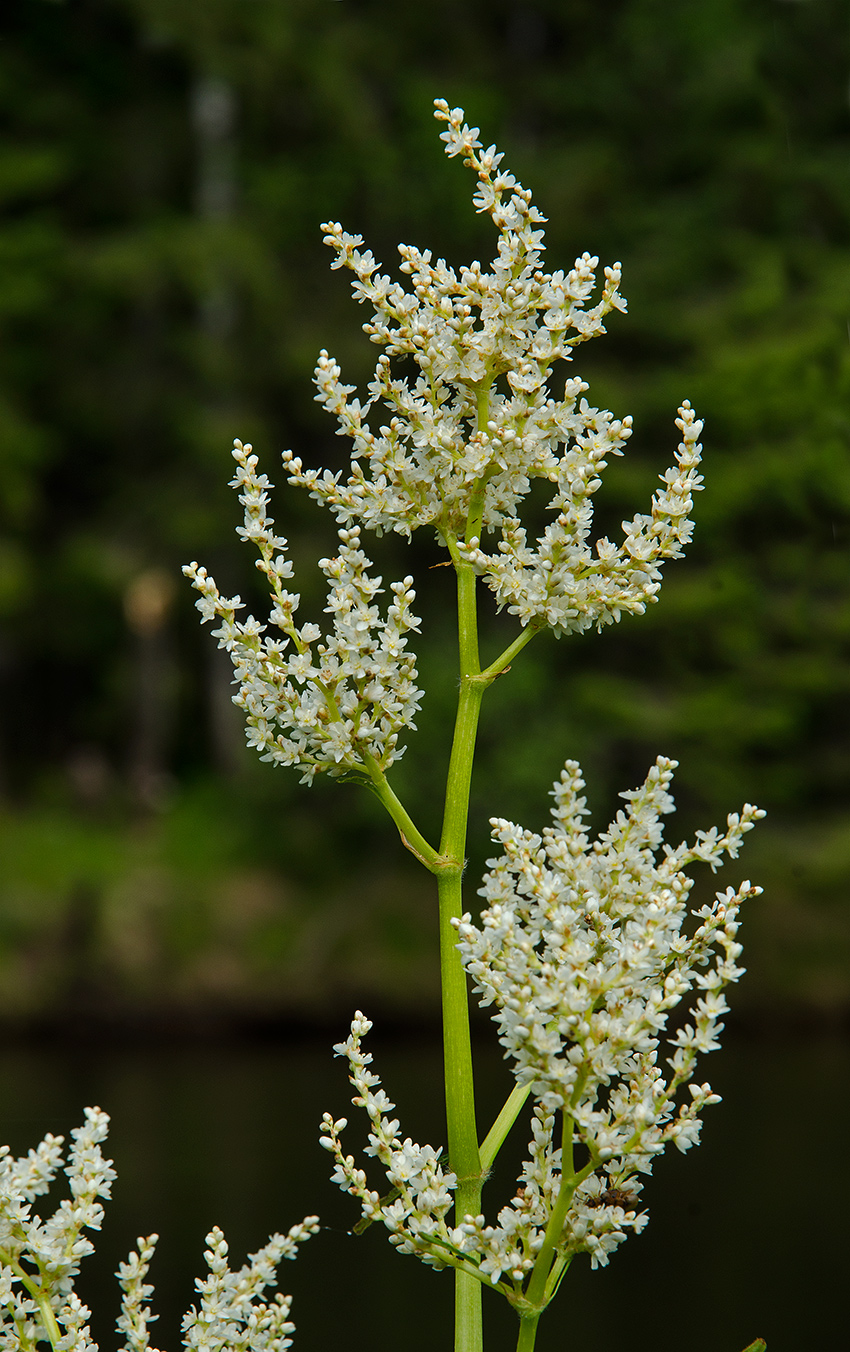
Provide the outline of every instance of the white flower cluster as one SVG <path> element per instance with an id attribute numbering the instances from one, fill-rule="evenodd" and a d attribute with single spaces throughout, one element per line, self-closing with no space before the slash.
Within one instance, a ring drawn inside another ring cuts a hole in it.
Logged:
<path id="1" fill-rule="evenodd" d="M 100 1230 L 104 1210 L 96 1198 L 108 1198 L 115 1172 L 100 1148 L 108 1133 L 109 1117 L 98 1108 L 88 1108 L 84 1125 L 71 1132 L 72 1144 L 64 1171 L 70 1183 L 71 1198 L 62 1201 L 51 1216 L 43 1220 L 32 1211 L 34 1199 L 47 1193 L 63 1163 L 63 1138 L 49 1135 L 23 1158 L 11 1158 L 8 1147 L 0 1147 L 0 1348 L 7 1352 L 34 1352 L 39 1345 L 49 1344 L 55 1352 L 98 1352 L 89 1330 L 90 1312 L 72 1289 L 81 1259 L 95 1248 L 82 1230 Z M 284 1258 L 295 1258 L 298 1246 L 318 1230 L 318 1218 L 310 1216 L 284 1236 L 276 1235 L 235 1274 L 227 1266 L 227 1247 L 218 1228 L 207 1237 L 209 1277 L 196 1283 L 201 1297 L 200 1311 L 194 1308 L 183 1318 L 184 1347 L 220 1352 L 281 1352 L 291 1345 L 290 1297 L 279 1295 L 266 1304 L 259 1299 L 275 1279 L 274 1267 Z M 118 1330 L 124 1337 L 123 1352 L 151 1352 L 147 1324 L 154 1319 L 146 1303 L 154 1289 L 145 1282 L 157 1235 L 138 1240 L 138 1249 L 117 1272 L 123 1295 Z"/>
<path id="2" fill-rule="evenodd" d="M 336 558 L 320 560 L 319 566 L 331 583 L 325 609 L 332 617 L 333 632 L 323 639 L 319 626 L 310 622 L 297 627 L 294 618 L 301 597 L 284 589 L 283 582 L 292 577 L 292 565 L 285 555 L 287 540 L 275 534 L 266 510 L 271 482 L 258 472 L 253 448 L 236 440 L 233 455 L 238 467 L 231 485 L 241 490 L 239 500 L 245 508 L 240 536 L 258 546 L 257 566 L 268 579 L 272 598 L 270 621 L 280 636 L 264 637 L 267 627 L 250 616 L 243 622 L 235 618 L 242 599 L 223 597 L 206 569 L 193 562 L 182 570 L 202 596 L 196 603 L 204 622 L 217 619 L 221 625 L 214 633 L 233 661 L 238 692 L 233 701 L 246 712 L 248 743 L 261 751 L 261 759 L 302 768 L 302 781 L 309 783 L 317 772 L 362 774 L 369 758 L 384 772 L 404 751 L 397 743 L 402 729 L 413 727 L 421 696 L 416 684 L 415 656 L 407 650 L 407 634 L 420 623 L 410 608 L 415 598 L 412 576 L 391 584 L 393 599 L 383 619 L 373 601 L 382 592 L 381 578 L 369 575 L 370 561 L 360 547 L 360 527 L 339 530 L 340 548 Z"/>
<path id="3" fill-rule="evenodd" d="M 554 789 L 554 825 L 539 836 L 502 820 L 493 820 L 494 834 L 505 853 L 491 862 L 482 892 L 488 903 L 478 928 L 467 914 L 457 924 L 461 957 L 485 1005 L 496 1004 L 494 1018 L 518 1083 L 529 1086 L 533 1096 L 532 1138 L 517 1194 L 491 1226 L 482 1215 L 446 1219 L 456 1179 L 441 1170 L 438 1151 L 401 1140 L 391 1104 L 360 1045 L 371 1024 L 358 1012 L 348 1041 L 334 1050 L 348 1058 L 355 1105 L 365 1107 L 372 1125 L 367 1153 L 380 1159 L 394 1192 L 382 1199 L 340 1144 L 345 1121 L 324 1115 L 322 1144 L 335 1155 L 334 1182 L 360 1199 L 364 1221 L 383 1220 L 401 1251 L 418 1254 L 435 1267 L 458 1266 L 497 1287 L 521 1308 L 537 1258 L 548 1241 L 559 1273 L 577 1253 L 588 1253 L 593 1267 L 604 1266 L 629 1231 L 640 1232 L 649 1218 L 640 1208 L 641 1175 L 650 1173 L 655 1158 L 672 1141 L 683 1153 L 699 1141 L 702 1108 L 720 1100 L 708 1084 L 689 1085 L 698 1054 L 716 1049 L 727 1005 L 721 991 L 739 978 L 738 912 L 743 899 L 761 892 L 747 881 L 691 912 L 693 923 L 688 934 L 689 864 L 705 862 L 715 871 L 725 855 L 736 858 L 742 838 L 765 813 L 750 805 L 728 817 L 726 831 L 698 832 L 694 845 L 662 846 L 661 816 L 675 810 L 669 788 L 676 762 L 659 756 L 641 788 L 622 794 L 629 806 L 591 846 L 582 825 L 587 812 L 579 766 L 569 761 Z M 672 1012 L 695 987 L 698 991 L 691 1018 L 669 1038 L 668 1076 L 658 1064 L 660 1041 Z M 687 1083 L 688 1098 L 676 1100 Z"/>
<path id="4" fill-rule="evenodd" d="M 25 1157 L 12 1159 L 8 1147 L 0 1147 L 0 1347 L 10 1350 L 35 1348 L 39 1342 L 50 1341 L 54 1348 L 73 1349 L 77 1352 L 96 1352 L 87 1323 L 90 1313 L 72 1290 L 81 1259 L 93 1252 L 93 1243 L 82 1233 L 84 1229 L 99 1230 L 104 1213 L 98 1197 L 108 1198 L 115 1173 L 100 1148 L 108 1129 L 108 1116 L 96 1108 L 86 1109 L 84 1125 L 74 1130 L 65 1172 L 70 1180 L 71 1197 L 61 1202 L 51 1216 L 43 1220 L 31 1210 L 35 1199 L 47 1193 L 62 1162 L 63 1138 L 49 1135 Z"/>
<path id="5" fill-rule="evenodd" d="M 554 825 L 538 836 L 501 819 L 493 821 L 493 833 L 505 852 L 489 864 L 482 893 L 488 903 L 477 927 L 468 914 L 458 923 L 461 957 L 485 1005 L 495 1004 L 494 1018 L 518 1083 L 530 1085 L 535 1101 L 535 1147 L 519 1194 L 490 1238 L 507 1265 L 517 1250 L 531 1253 L 540 1242 L 564 1174 L 561 1153 L 551 1142 L 556 1113 L 567 1133 L 566 1147 L 580 1146 L 582 1159 L 558 1248 L 564 1254 L 589 1251 L 594 1266 L 607 1264 L 608 1254 L 624 1237 L 624 1227 L 640 1228 L 636 1175 L 650 1173 L 654 1159 L 671 1141 L 683 1152 L 698 1142 L 702 1107 L 719 1100 L 708 1084 L 689 1085 L 689 1098 L 677 1105 L 677 1093 L 692 1077 L 697 1054 L 716 1049 L 727 1005 L 722 990 L 741 976 L 738 912 L 743 899 L 761 892 L 747 881 L 693 911 L 689 934 L 687 901 L 693 882 L 683 869 L 700 860 L 715 870 L 725 856 L 736 857 L 743 836 L 764 813 L 751 805 L 728 817 L 726 831 L 698 832 L 694 845 L 662 846 L 662 815 L 675 810 L 669 787 L 676 763 L 660 756 L 641 787 L 621 795 L 629 805 L 591 845 L 582 825 L 586 810 L 578 764 L 568 761 L 555 790 Z M 670 1039 L 669 1075 L 658 1064 L 660 1040 L 673 1011 L 695 987 L 698 991 L 690 1023 L 680 1024 Z"/>
<path id="6" fill-rule="evenodd" d="M 610 455 L 620 455 L 631 432 L 631 419 L 617 420 L 585 402 L 586 384 L 578 377 L 567 378 L 562 398 L 548 393 L 554 363 L 571 360 L 573 347 L 605 331 L 603 319 L 611 309 L 626 309 L 619 291 L 620 265 L 605 269 L 601 298 L 590 306 L 599 260 L 584 253 L 571 271 L 546 274 L 540 268 L 544 218 L 514 176 L 500 169 L 502 155 L 478 140 L 478 130 L 463 124 L 463 111 L 438 100 L 435 115 L 448 125 L 442 136 L 449 156 L 461 155 L 478 177 L 474 206 L 490 216 L 498 232 L 497 256 L 489 273 L 477 261 L 459 272 L 414 246 L 400 245 L 401 270 L 412 278 L 410 292 L 380 273 L 374 256 L 336 222 L 323 226 L 337 266 L 352 271 L 354 296 L 375 309 L 364 330 L 382 349 L 365 406 L 342 381 L 339 365 L 323 351 L 315 372 L 319 401 L 337 417 L 339 434 L 352 440 L 351 467 L 347 480 L 329 471 L 304 470 L 300 458 L 284 453 L 291 483 L 305 487 L 345 524 L 356 521 L 379 533 L 389 529 L 408 536 L 418 525 L 431 524 L 445 543 L 463 550 L 497 596 L 524 624 L 549 625 L 557 634 L 617 620 L 622 611 L 642 611 L 658 590 L 660 561 L 679 555 L 692 530 L 687 518 L 698 483 L 700 424 L 687 403 L 678 412 L 684 438 L 675 466 L 664 475 L 665 490 L 654 497 L 651 514 L 624 524 L 625 540 L 617 547 L 606 539 L 589 548 L 593 496 Z M 528 546 L 517 512 L 536 477 L 554 484 L 551 506 L 557 516 L 533 549 Z M 393 356 L 412 357 L 420 371 L 413 383 L 393 376 Z M 495 556 L 481 549 L 480 529 L 502 534 Z M 367 420 L 374 404 L 387 408 L 389 421 L 374 431 Z"/>
<path id="7" fill-rule="evenodd" d="M 520 1302 L 558 1192 L 561 1151 L 552 1149 L 551 1138 L 554 1114 L 536 1106 L 529 1160 L 522 1173 L 523 1192 L 499 1214 L 499 1227 L 487 1226 L 483 1215 L 464 1217 L 454 1227 L 445 1222 L 456 1183 L 455 1175 L 443 1172 L 440 1151 L 399 1138 L 399 1121 L 385 1117 L 394 1109 L 376 1074 L 368 1069 L 373 1057 L 361 1051 L 361 1039 L 373 1025 L 358 1010 L 348 1041 L 335 1047 L 336 1054 L 347 1056 L 354 1090 L 353 1105 L 366 1108 L 372 1127 L 365 1153 L 379 1158 L 392 1189 L 384 1198 L 369 1187 L 366 1174 L 342 1148 L 341 1135 L 348 1121 L 324 1114 L 321 1144 L 334 1155 L 335 1166 L 331 1179 L 344 1191 L 359 1198 L 364 1225 L 381 1219 L 400 1252 L 418 1255 L 425 1263 L 438 1269 L 449 1266 L 468 1272 L 502 1291 L 513 1304 Z M 606 1234 L 617 1223 L 611 1205 L 593 1217 L 595 1233 Z M 624 1223 L 641 1230 L 646 1218 L 630 1216 Z"/>
<path id="8" fill-rule="evenodd" d="M 365 1223 L 381 1219 L 389 1231 L 391 1241 L 402 1253 L 416 1253 L 432 1266 L 443 1267 L 455 1242 L 444 1220 L 453 1202 L 452 1192 L 456 1185 L 455 1175 L 442 1169 L 441 1152 L 399 1137 L 399 1122 L 386 1116 L 396 1107 L 380 1086 L 380 1078 L 369 1069 L 373 1058 L 361 1049 L 361 1040 L 373 1025 L 358 1011 L 353 1019 L 349 1040 L 334 1047 L 335 1054 L 347 1057 L 351 1082 L 355 1089 L 353 1105 L 365 1108 L 372 1127 L 365 1154 L 376 1157 L 383 1166 L 393 1192 L 383 1199 L 368 1186 L 365 1172 L 356 1166 L 353 1156 L 343 1154 L 340 1136 L 348 1122 L 344 1118 L 336 1120 L 326 1113 L 322 1121 L 321 1145 L 333 1154 L 336 1163 L 331 1179 L 344 1191 L 359 1198 Z"/>
<path id="9" fill-rule="evenodd" d="M 321 1143 L 335 1159 L 332 1181 L 361 1202 L 362 1226 L 381 1219 L 389 1232 L 391 1242 L 402 1253 L 415 1254 L 433 1268 L 455 1267 L 500 1290 L 512 1304 L 520 1305 L 561 1184 L 561 1151 L 552 1146 L 555 1113 L 540 1104 L 535 1105 L 530 1157 L 522 1172 L 520 1193 L 499 1214 L 497 1227 L 487 1226 L 484 1215 L 457 1217 L 455 1226 L 446 1222 L 457 1178 L 442 1169 L 440 1152 L 429 1146 L 421 1146 L 399 1136 L 400 1123 L 385 1116 L 394 1109 L 376 1074 L 368 1069 L 373 1057 L 362 1052 L 361 1039 L 373 1025 L 358 1010 L 348 1041 L 335 1047 L 336 1054 L 347 1056 L 354 1090 L 353 1105 L 365 1108 L 372 1126 L 365 1154 L 379 1158 L 392 1190 L 383 1197 L 369 1186 L 367 1175 L 343 1149 L 341 1135 L 348 1122 L 325 1113 L 321 1126 Z M 575 1250 L 588 1249 L 594 1256 L 594 1263 L 608 1261 L 602 1254 L 612 1235 L 621 1240 L 623 1225 L 639 1231 L 646 1222 L 646 1215 L 625 1214 L 626 1195 L 603 1194 L 601 1184 L 594 1178 L 585 1185 L 579 1209 L 586 1220 Z M 574 1213 L 571 1218 L 573 1240 L 582 1228 Z"/>
<path id="10" fill-rule="evenodd" d="M 610 448 L 592 420 L 576 436 L 576 447 L 562 459 L 557 491 L 549 506 L 559 513 L 533 547 L 528 545 L 525 528 L 516 520 L 504 520 L 497 552 L 486 554 L 475 539 L 459 546 L 495 594 L 500 608 L 504 606 L 525 625 L 532 621 L 547 625 L 557 636 L 619 621 L 622 612 L 643 614 L 647 603 L 656 600 L 661 583 L 661 560 L 682 557 L 683 547 L 692 537 L 692 494 L 701 487 L 702 476 L 697 473 L 702 448 L 698 441 L 703 425 L 686 402 L 675 420 L 682 434 L 675 465 L 661 477 L 666 489 L 653 495 L 650 515 L 638 515 L 623 524 L 625 539 L 619 547 L 606 538 L 595 541 L 595 553 L 588 543 L 593 514 L 591 496 L 601 483 L 597 475 Z"/>

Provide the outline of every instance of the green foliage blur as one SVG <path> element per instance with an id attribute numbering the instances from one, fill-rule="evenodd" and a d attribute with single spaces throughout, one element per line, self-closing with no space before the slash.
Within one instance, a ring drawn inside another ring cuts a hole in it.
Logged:
<path id="1" fill-rule="evenodd" d="M 398 239 L 429 246 L 453 262 L 492 256 L 488 226 L 470 210 L 470 173 L 445 159 L 430 112 L 435 95 L 463 105 L 546 212 L 549 267 L 567 267 L 585 249 L 622 265 L 631 312 L 576 358 L 594 402 L 635 416 L 636 435 L 599 497 L 602 531 L 644 507 L 676 444 L 675 407 L 688 397 L 706 420 L 706 481 L 689 558 L 669 567 L 658 606 L 597 636 L 535 642 L 486 701 L 473 808 L 470 878 L 487 858 L 488 818 L 496 812 L 539 828 L 548 814 L 547 790 L 567 755 L 581 759 L 598 824 L 659 751 L 680 759 L 674 834 L 720 822 L 746 798 L 770 811 L 737 867 L 766 886 L 746 925 L 748 974 L 738 1005 L 839 1018 L 850 1008 L 850 463 L 850 24 L 843 0 L 432 0 L 426 8 L 365 0 L 17 0 L 0 18 L 0 201 L 0 686 L 0 1017 L 34 1020 L 117 1010 L 210 1018 L 319 1016 L 354 997 L 409 1014 L 434 1008 L 436 925 L 428 887 L 367 794 L 335 785 L 301 789 L 295 776 L 250 762 L 229 697 L 227 665 L 199 625 L 179 565 L 197 557 L 230 589 L 262 606 L 252 561 L 237 545 L 228 449 L 234 435 L 253 441 L 274 481 L 280 450 L 291 445 L 309 463 L 341 467 L 346 449 L 312 399 L 311 368 L 322 345 L 340 359 L 347 379 L 364 379 L 374 359 L 344 277 L 330 272 L 317 223 L 338 218 L 392 268 Z M 375 555 L 390 576 L 422 574 L 424 713 L 394 783 L 426 833 L 436 836 L 455 685 L 451 581 L 427 543 L 376 542 Z M 331 520 L 284 484 L 274 514 L 293 546 L 306 613 L 323 605 L 312 567 L 334 538 Z M 488 619 L 485 653 L 513 633 L 506 618 Z"/>

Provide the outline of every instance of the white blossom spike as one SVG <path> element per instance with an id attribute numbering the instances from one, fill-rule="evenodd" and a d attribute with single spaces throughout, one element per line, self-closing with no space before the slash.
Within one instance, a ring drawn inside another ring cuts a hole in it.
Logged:
<path id="1" fill-rule="evenodd" d="M 233 453 L 238 468 L 233 484 L 239 488 L 246 521 L 239 534 L 256 545 L 261 555 L 256 564 L 268 579 L 272 602 L 268 627 L 249 616 L 244 622 L 236 619 L 241 599 L 222 597 L 213 578 L 195 562 L 182 569 L 200 595 L 196 604 L 204 621 L 219 620 L 214 636 L 231 657 L 237 691 L 233 702 L 245 712 L 247 743 L 259 750 L 261 759 L 282 765 L 298 765 L 307 784 L 320 771 L 338 777 L 347 773 L 364 774 L 367 756 L 384 771 L 404 753 L 398 739 L 405 729 L 413 729 L 422 694 L 416 686 L 415 656 L 407 649 L 409 632 L 417 630 L 420 622 L 411 609 L 415 596 L 412 577 L 390 584 L 392 599 L 383 618 L 373 600 L 382 592 L 381 578 L 370 575 L 371 562 L 360 547 L 360 527 L 340 528 L 338 555 L 318 562 L 330 585 L 325 610 L 331 617 L 331 628 L 324 637 L 318 625 L 295 623 L 300 597 L 282 586 L 293 570 L 284 553 L 288 541 L 274 534 L 272 521 L 266 511 L 270 481 L 258 472 L 253 448 L 236 441 Z"/>
<path id="2" fill-rule="evenodd" d="M 490 861 L 481 892 L 487 904 L 477 925 L 467 913 L 457 924 L 461 958 L 485 1006 L 489 1005 L 517 1082 L 530 1085 L 535 1102 L 534 1134 L 519 1196 L 499 1215 L 499 1226 L 475 1230 L 477 1246 L 486 1245 L 492 1271 L 521 1271 L 518 1255 L 539 1249 L 561 1184 L 563 1162 L 552 1135 L 557 1122 L 571 1122 L 570 1135 L 589 1162 L 578 1178 L 557 1251 L 563 1256 L 587 1251 L 594 1267 L 604 1265 L 629 1230 L 640 1230 L 648 1218 L 639 1208 L 640 1181 L 668 1143 L 685 1152 L 698 1142 L 702 1108 L 720 1100 L 708 1084 L 689 1085 L 698 1055 L 716 1049 L 727 1008 L 722 988 L 739 978 L 738 913 L 743 900 L 761 891 L 747 881 L 692 913 L 697 925 L 688 934 L 688 896 L 694 880 L 683 870 L 696 861 L 718 867 L 725 856 L 735 858 L 742 838 L 765 813 L 749 804 L 728 819 L 726 832 L 698 832 L 694 845 L 664 846 L 661 818 L 675 809 L 669 789 L 676 763 L 659 756 L 642 785 L 621 795 L 628 805 L 592 844 L 583 828 L 587 811 L 579 765 L 569 760 L 554 787 L 553 825 L 538 835 L 498 818 L 491 825 L 504 853 Z M 669 1016 L 691 991 L 697 992 L 688 1022 L 668 1038 L 667 1075 L 658 1060 Z"/>
<path id="3" fill-rule="evenodd" d="M 585 252 L 567 273 L 540 270 L 544 218 L 514 176 L 501 170 L 502 156 L 493 145 L 486 150 L 460 110 L 437 99 L 434 113 L 448 128 L 441 134 L 449 157 L 460 155 L 477 176 L 474 207 L 490 216 L 497 231 L 496 257 L 489 272 L 476 262 L 458 271 L 413 245 L 400 245 L 401 270 L 410 280 L 409 291 L 379 272 L 373 255 L 336 222 L 323 225 L 325 242 L 335 251 L 333 266 L 351 271 L 354 296 L 374 309 L 363 329 L 382 350 L 364 404 L 342 380 L 340 365 L 324 350 L 315 369 L 316 397 L 336 419 L 338 433 L 352 443 L 349 476 L 304 467 L 290 451 L 283 455 L 290 479 L 332 510 L 342 524 L 358 521 L 369 529 L 407 534 L 427 524 L 474 565 L 497 599 L 525 624 L 546 625 L 557 635 L 615 622 L 623 613 L 641 613 L 657 596 L 664 559 L 679 557 L 692 532 L 689 513 L 700 485 L 698 437 L 702 426 L 686 402 L 679 411 L 681 448 L 647 514 L 623 524 L 623 542 L 591 541 L 592 499 L 611 456 L 621 455 L 633 423 L 591 406 L 584 397 L 588 387 L 579 376 L 568 377 L 560 395 L 551 389 L 556 363 L 572 360 L 573 347 L 605 331 L 603 320 L 612 311 L 627 308 L 619 292 L 621 264 L 605 267 L 600 298 L 591 305 L 600 260 Z M 550 481 L 555 521 L 530 545 L 518 513 L 536 478 Z M 494 538 L 487 549 L 480 538 L 464 546 L 470 514 L 480 500 L 482 529 Z M 413 381 L 394 376 L 392 358 L 412 356 L 420 371 Z"/>

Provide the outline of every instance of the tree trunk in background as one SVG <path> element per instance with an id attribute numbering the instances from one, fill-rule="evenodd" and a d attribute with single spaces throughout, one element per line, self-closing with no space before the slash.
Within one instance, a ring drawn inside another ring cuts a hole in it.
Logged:
<path id="1" fill-rule="evenodd" d="M 236 184 L 235 99 L 231 86 L 223 79 L 207 74 L 198 75 L 191 93 L 191 116 L 195 135 L 197 176 L 195 188 L 195 210 L 201 221 L 214 225 L 232 220 L 236 205 Z M 225 377 L 232 366 L 228 359 L 235 322 L 236 303 L 233 286 L 212 250 L 206 288 L 199 301 L 198 318 L 205 361 L 203 374 L 207 420 L 212 428 L 223 422 L 229 393 Z M 240 773 L 244 742 L 241 717 L 231 701 L 232 666 L 226 654 L 214 649 L 207 660 L 207 698 L 211 760 L 217 771 L 230 779 Z"/>

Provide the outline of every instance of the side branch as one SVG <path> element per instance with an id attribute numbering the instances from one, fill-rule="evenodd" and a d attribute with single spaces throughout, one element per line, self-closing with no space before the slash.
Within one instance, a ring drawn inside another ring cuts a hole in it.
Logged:
<path id="1" fill-rule="evenodd" d="M 389 784 L 385 774 L 373 756 L 364 752 L 363 760 L 370 777 L 370 784 L 397 827 L 402 843 L 429 871 L 438 875 L 446 870 L 456 866 L 457 861 L 447 859 L 436 851 L 418 829 L 406 809 Z"/>
<path id="2" fill-rule="evenodd" d="M 486 680 L 488 684 L 507 671 L 513 661 L 530 641 L 545 627 L 543 623 L 530 622 L 510 645 L 486 668 L 481 671 L 479 679 Z"/>
<path id="3" fill-rule="evenodd" d="M 480 1156 L 482 1173 L 487 1174 L 491 1168 L 500 1149 L 530 1094 L 530 1085 L 516 1084 L 498 1115 L 493 1125 L 480 1147 Z"/>

